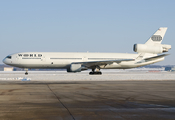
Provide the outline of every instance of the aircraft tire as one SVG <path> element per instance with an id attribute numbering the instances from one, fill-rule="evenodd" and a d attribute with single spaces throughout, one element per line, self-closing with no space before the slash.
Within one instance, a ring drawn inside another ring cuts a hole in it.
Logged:
<path id="1" fill-rule="evenodd" d="M 93 72 L 89 72 L 89 75 L 93 75 L 95 73 Z"/>
<path id="2" fill-rule="evenodd" d="M 101 75 L 103 73 L 101 72 L 89 72 L 89 75 Z"/>

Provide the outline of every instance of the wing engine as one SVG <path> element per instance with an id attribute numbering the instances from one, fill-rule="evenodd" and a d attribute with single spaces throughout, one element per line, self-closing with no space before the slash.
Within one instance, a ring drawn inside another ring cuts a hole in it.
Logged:
<path id="1" fill-rule="evenodd" d="M 89 69 L 83 66 L 81 65 L 83 64 L 72 64 L 67 68 L 67 72 L 80 72 L 84 70 L 85 70 Z"/>

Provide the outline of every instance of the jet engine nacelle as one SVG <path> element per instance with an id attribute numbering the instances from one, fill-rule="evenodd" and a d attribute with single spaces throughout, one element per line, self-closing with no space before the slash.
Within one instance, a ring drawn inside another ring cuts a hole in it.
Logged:
<path id="1" fill-rule="evenodd" d="M 171 49 L 171 45 L 165 45 L 159 44 L 161 45 L 156 45 L 152 46 L 154 45 L 139 44 L 134 44 L 134 48 L 132 49 L 136 52 L 141 53 L 148 53 L 159 54 L 164 52 L 168 52 L 169 49 Z"/>
<path id="2" fill-rule="evenodd" d="M 81 64 L 71 64 L 69 68 L 68 67 L 67 72 L 81 72 L 82 66 L 81 68 Z"/>

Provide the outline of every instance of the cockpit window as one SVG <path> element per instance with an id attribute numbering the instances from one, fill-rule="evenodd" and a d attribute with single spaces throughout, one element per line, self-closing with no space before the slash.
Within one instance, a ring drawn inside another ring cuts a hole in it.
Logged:
<path id="1" fill-rule="evenodd" d="M 11 56 L 7 56 L 6 58 L 11 59 L 12 57 Z"/>

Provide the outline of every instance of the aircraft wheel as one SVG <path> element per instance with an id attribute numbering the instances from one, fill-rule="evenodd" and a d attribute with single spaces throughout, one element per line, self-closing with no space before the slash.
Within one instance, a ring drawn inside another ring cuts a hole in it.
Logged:
<path id="1" fill-rule="evenodd" d="M 101 72 L 90 72 L 89 75 L 101 75 L 103 73 Z"/>
<path id="2" fill-rule="evenodd" d="M 101 72 L 97 73 L 101 75 L 103 73 Z"/>
<path id="3" fill-rule="evenodd" d="M 95 73 L 93 72 L 89 72 L 89 75 L 93 75 Z"/>
<path id="4" fill-rule="evenodd" d="M 25 75 L 28 75 L 28 72 L 25 72 Z"/>
<path id="5" fill-rule="evenodd" d="M 101 75 L 103 73 L 101 72 L 96 72 L 96 74 Z"/>

